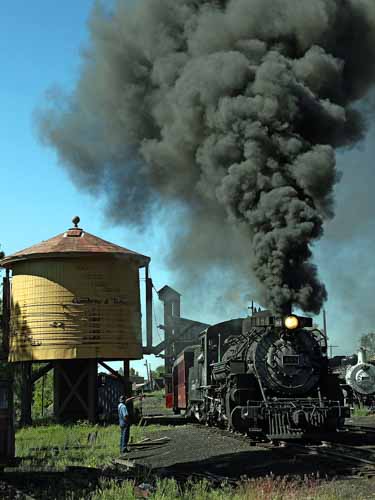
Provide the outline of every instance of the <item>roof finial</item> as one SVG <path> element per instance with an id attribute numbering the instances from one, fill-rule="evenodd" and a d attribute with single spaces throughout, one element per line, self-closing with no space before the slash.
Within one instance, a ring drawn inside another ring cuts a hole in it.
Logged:
<path id="1" fill-rule="evenodd" d="M 76 228 L 78 228 L 78 225 L 80 221 L 80 217 L 78 216 L 74 216 L 72 219 L 72 221 Z"/>

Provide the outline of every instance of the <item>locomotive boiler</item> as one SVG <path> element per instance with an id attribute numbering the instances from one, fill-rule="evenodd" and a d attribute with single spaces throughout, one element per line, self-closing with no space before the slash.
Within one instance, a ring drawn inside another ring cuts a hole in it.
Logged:
<path id="1" fill-rule="evenodd" d="M 319 433 L 334 431 L 343 427 L 345 418 L 349 413 L 349 409 L 343 405 L 343 396 L 337 378 L 329 372 L 326 339 L 322 332 L 312 327 L 312 318 L 290 315 L 285 317 L 272 315 L 269 311 L 262 311 L 244 319 L 236 319 L 210 326 L 200 336 L 200 344 L 183 352 L 176 361 L 174 368 L 174 398 L 176 411 L 182 409 L 202 422 L 242 432 L 255 437 L 273 439 L 289 439 L 302 438 Z M 181 384 L 181 377 L 187 382 Z"/>

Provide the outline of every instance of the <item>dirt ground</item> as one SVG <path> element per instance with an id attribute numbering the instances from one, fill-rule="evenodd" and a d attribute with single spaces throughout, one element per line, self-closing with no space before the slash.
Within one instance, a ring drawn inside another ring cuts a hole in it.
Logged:
<path id="1" fill-rule="evenodd" d="M 373 415 L 365 416 L 353 417 L 349 419 L 346 420 L 346 423 L 351 424 L 360 425 L 368 427 L 374 427 L 375 429 L 375 414 L 371 414 Z"/>
<path id="2" fill-rule="evenodd" d="M 352 499 L 357 498 L 375 499 L 375 472 L 365 467 L 361 473 L 349 465 L 343 464 L 331 457 L 325 457 L 315 454 L 300 453 L 293 447 L 285 447 L 273 448 L 266 445 L 253 446 L 244 438 L 216 431 L 218 429 L 189 424 L 170 428 L 166 431 L 154 434 L 152 438 L 169 437 L 170 441 L 160 446 L 130 452 L 129 459 L 146 466 L 163 476 L 181 478 L 203 472 L 234 481 L 244 477 L 251 478 L 270 476 L 301 478 L 312 477 L 327 481 L 334 481 L 342 492 L 342 498 Z M 375 434 L 356 438 L 347 437 L 348 445 L 365 445 L 375 451 Z M 375 427 L 375 416 L 350 419 L 347 423 Z M 149 413 L 155 415 L 159 411 L 155 400 Z M 147 403 L 144 411 L 147 415 Z"/>
<path id="3" fill-rule="evenodd" d="M 290 475 L 300 476 L 311 475 L 323 478 L 351 474 L 352 470 L 346 466 L 335 464 L 332 458 L 324 457 L 312 454 L 299 453 L 294 447 L 269 447 L 265 445 L 251 446 L 245 438 L 223 434 L 212 428 L 193 425 L 173 427 L 165 433 L 153 434 L 153 438 L 166 436 L 171 439 L 165 444 L 147 449 L 137 450 L 129 452 L 129 458 L 137 463 L 145 465 L 167 476 L 171 476 L 181 473 L 185 474 L 203 471 L 221 475 L 233 479 L 237 479 L 245 475 L 249 477 L 257 477 L 272 474 L 279 476 Z"/>

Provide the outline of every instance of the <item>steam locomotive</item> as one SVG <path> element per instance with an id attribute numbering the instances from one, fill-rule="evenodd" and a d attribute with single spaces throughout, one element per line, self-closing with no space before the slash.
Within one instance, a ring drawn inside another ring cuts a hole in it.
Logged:
<path id="1" fill-rule="evenodd" d="M 285 317 L 272 315 L 269 311 L 258 311 L 248 318 L 230 320 L 208 327 L 199 337 L 200 344 L 185 349 L 174 362 L 172 377 L 174 410 L 178 412 L 182 409 L 202 423 L 220 426 L 247 434 L 255 438 L 278 440 L 307 438 L 325 432 L 335 431 L 343 427 L 345 418 L 349 415 L 349 408 L 344 405 L 342 392 L 337 377 L 330 373 L 328 365 L 326 337 L 321 331 L 312 327 L 312 318 L 290 315 Z"/>
<path id="2" fill-rule="evenodd" d="M 368 361 L 365 350 L 361 348 L 357 355 L 349 356 L 337 356 L 330 360 L 333 372 L 338 375 L 341 385 L 346 403 L 352 407 L 359 406 L 365 406 L 375 410 L 375 361 Z"/>

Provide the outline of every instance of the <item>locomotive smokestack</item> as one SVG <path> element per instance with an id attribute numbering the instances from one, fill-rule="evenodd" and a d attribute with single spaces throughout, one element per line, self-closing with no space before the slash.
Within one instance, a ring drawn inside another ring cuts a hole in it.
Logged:
<path id="1" fill-rule="evenodd" d="M 287 316 L 292 314 L 292 303 L 285 304 L 285 307 L 283 309 L 283 313 L 286 317 Z"/>
<path id="2" fill-rule="evenodd" d="M 100 190 L 109 197 L 112 218 L 143 227 L 155 208 L 162 204 L 175 223 L 176 231 L 169 239 L 173 246 L 173 261 L 180 265 L 179 276 L 187 268 L 193 272 L 197 283 L 209 264 L 213 268 L 226 264 L 237 272 L 236 282 L 241 280 L 245 269 L 251 266 L 262 294 L 261 301 L 275 312 L 283 312 L 291 301 L 305 311 L 318 313 L 327 296 L 312 259 L 312 244 L 323 235 L 323 223 L 334 215 L 333 189 L 340 176 L 336 169 L 334 148 L 354 146 L 365 134 L 365 121 L 355 103 L 367 93 L 375 80 L 375 12 L 373 0 L 240 0 L 204 1 L 139 0 L 132 8 L 119 1 L 108 14 L 97 1 L 90 20 L 91 46 L 85 53 L 81 75 L 74 93 L 68 97 L 53 95 L 52 107 L 39 114 L 39 124 L 43 139 L 54 147 L 76 182 L 92 191 Z M 228 280 L 228 289 L 233 288 L 233 281 Z"/>

